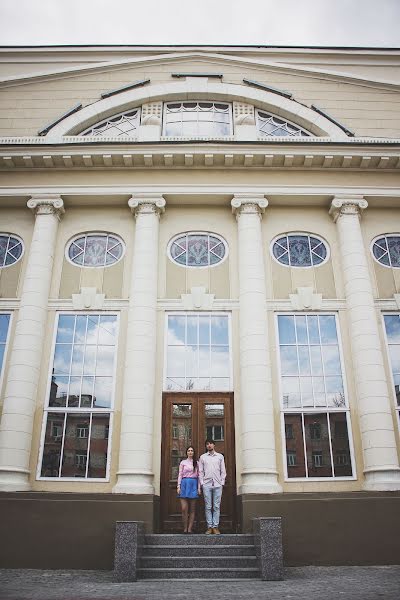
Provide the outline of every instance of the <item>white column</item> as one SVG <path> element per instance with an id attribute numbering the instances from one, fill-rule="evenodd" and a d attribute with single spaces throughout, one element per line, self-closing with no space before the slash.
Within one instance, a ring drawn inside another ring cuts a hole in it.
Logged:
<path id="1" fill-rule="evenodd" d="M 121 432 L 118 477 L 117 482 L 113 489 L 113 493 L 154 494 L 152 463 L 154 397 L 156 366 L 156 316 L 157 294 L 159 217 L 165 206 L 165 200 L 161 195 L 143 194 L 131 198 L 128 203 L 136 219 L 134 254 L 130 292 L 122 413 L 121 414 Z"/>
<path id="2" fill-rule="evenodd" d="M 365 479 L 363 487 L 367 490 L 400 490 L 400 475 L 391 406 L 383 361 L 383 351 L 380 341 L 377 318 L 364 243 L 360 223 L 361 211 L 369 206 L 367 202 L 362 196 L 338 197 L 332 201 L 330 212 L 336 222 L 338 235 L 346 298 L 359 416 L 363 450 Z"/>
<path id="3" fill-rule="evenodd" d="M 35 212 L 35 223 L 23 285 L 16 328 L 12 346 L 0 428 L 0 491 L 21 491 L 30 489 L 29 478 L 29 466 L 38 381 L 41 369 L 48 301 L 57 233 L 60 215 L 64 213 L 63 202 L 59 195 L 41 195 L 30 199 L 26 205 Z"/>
<path id="4" fill-rule="evenodd" d="M 277 478 L 271 374 L 271 368 L 268 344 L 268 333 L 266 303 L 266 291 L 264 261 L 265 248 L 262 240 L 261 221 L 263 212 L 269 204 L 263 195 L 236 195 L 231 202 L 238 224 L 239 290 L 240 378 L 241 432 L 242 471 L 241 475 L 242 483 L 240 489 L 240 493 L 276 493 L 282 491 Z"/>

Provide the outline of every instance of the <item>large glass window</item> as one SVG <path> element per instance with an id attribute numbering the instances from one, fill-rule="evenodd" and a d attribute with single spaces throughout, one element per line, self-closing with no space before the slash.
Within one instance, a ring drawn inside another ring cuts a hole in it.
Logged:
<path id="1" fill-rule="evenodd" d="M 2 233 L 0 236 L 0 268 L 6 267 L 11 265 L 15 263 L 22 257 L 23 251 L 23 245 L 22 240 L 15 236 L 10 234 Z"/>
<path id="2" fill-rule="evenodd" d="M 230 358 L 230 347 L 229 316 L 225 314 L 169 314 L 167 318 L 167 347 L 165 389 L 169 391 L 207 390 L 220 391 L 227 391 L 232 390 Z"/>
<path id="3" fill-rule="evenodd" d="M 380 237 L 373 242 L 372 249 L 374 258 L 383 266 L 395 268 L 400 268 L 400 234 L 393 234 Z"/>
<path id="4" fill-rule="evenodd" d="M 122 258 L 124 251 L 124 246 L 122 240 L 115 235 L 104 233 L 90 233 L 80 236 L 72 240 L 67 247 L 67 255 L 69 260 L 75 265 L 87 267 L 100 267 L 109 266 L 117 262 Z"/>
<path id="5" fill-rule="evenodd" d="M 169 258 L 180 265 L 188 267 L 202 267 L 213 266 L 221 262 L 227 256 L 227 244 L 223 239 L 215 234 L 198 232 L 194 233 L 187 233 L 181 234 L 173 239 L 170 243 L 168 249 Z"/>
<path id="6" fill-rule="evenodd" d="M 164 124 L 163 135 L 170 137 L 185 137 L 196 136 L 213 137 L 228 136 L 232 134 L 231 105 L 226 103 L 201 101 L 186 102 L 182 102 L 166 103 L 164 107 Z"/>
<path id="7" fill-rule="evenodd" d="M 272 243 L 272 253 L 275 259 L 280 263 L 286 266 L 297 267 L 306 267 L 317 266 L 325 262 L 328 258 L 328 246 L 319 238 L 306 234 L 299 234 L 289 234 L 276 238 Z"/>
<path id="8" fill-rule="evenodd" d="M 311 135 L 308 132 L 296 125 L 286 120 L 266 112 L 257 109 L 256 114 L 257 130 L 259 135 L 263 137 L 273 136 L 296 137 L 307 137 Z"/>
<path id="9" fill-rule="evenodd" d="M 130 110 L 108 118 L 92 126 L 80 134 L 86 136 L 116 137 L 125 136 L 131 136 L 136 133 L 140 123 L 140 109 Z"/>
<path id="10" fill-rule="evenodd" d="M 343 380 L 343 374 L 335 315 L 291 315 L 278 315 L 278 328 L 280 359 L 281 389 L 281 402 L 284 425 L 287 461 L 287 473 L 290 478 L 349 477 L 353 474 L 350 449 L 349 432 L 349 414 Z"/>
<path id="11" fill-rule="evenodd" d="M 10 314 L 2 313 L 0 315 L 0 383 L 3 370 L 3 366 L 5 357 L 5 353 L 8 336 L 9 325 L 10 321 Z"/>
<path id="12" fill-rule="evenodd" d="M 117 316 L 109 314 L 60 314 L 58 321 L 51 378 L 44 417 L 45 427 L 40 476 L 46 478 L 71 478 L 106 479 L 109 450 L 108 436 L 112 411 L 117 337 Z"/>
<path id="13" fill-rule="evenodd" d="M 400 313 L 396 314 L 390 314 L 384 315 L 384 320 L 387 339 L 388 343 L 389 357 L 391 366 L 396 403 L 396 407 L 400 420 Z"/>

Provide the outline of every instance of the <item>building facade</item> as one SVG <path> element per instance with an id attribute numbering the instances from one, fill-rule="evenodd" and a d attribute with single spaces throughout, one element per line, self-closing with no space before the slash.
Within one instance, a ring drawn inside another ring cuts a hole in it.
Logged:
<path id="1" fill-rule="evenodd" d="M 24 551 L 23 565 L 60 565 L 74 539 L 84 548 L 67 566 L 108 566 L 114 521 L 143 519 L 151 531 L 176 531 L 180 523 L 175 491 L 178 465 L 189 443 L 202 453 L 206 436 L 212 436 L 226 458 L 228 477 L 224 492 L 222 528 L 226 531 L 248 531 L 254 516 L 283 515 L 287 561 L 291 564 L 393 562 L 399 522 L 400 292 L 400 67 L 398 50 L 249 47 L 130 47 L 0 48 L 0 416 L 0 487 L 5 529 L 13 532 L 13 545 L 3 564 L 15 566 L 23 535 L 32 540 L 31 551 Z M 33 551 L 41 526 L 50 538 L 67 540 L 61 550 Z M 85 540 L 89 529 L 96 531 L 92 547 Z M 382 550 L 388 534 L 394 542 Z M 103 555 L 96 545 L 103 538 Z"/>

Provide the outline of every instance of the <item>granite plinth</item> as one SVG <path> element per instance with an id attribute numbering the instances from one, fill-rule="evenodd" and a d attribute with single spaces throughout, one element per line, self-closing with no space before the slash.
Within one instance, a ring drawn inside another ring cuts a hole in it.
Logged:
<path id="1" fill-rule="evenodd" d="M 115 538 L 114 571 L 114 580 L 120 582 L 128 582 L 137 581 L 137 573 L 141 556 L 141 552 L 144 540 L 144 522 L 116 521 Z"/>
<path id="2" fill-rule="evenodd" d="M 254 542 L 259 563 L 260 572 L 262 580 L 269 581 L 283 580 L 284 577 L 283 564 L 282 526 L 280 517 L 272 517 L 270 518 L 259 518 L 253 519 Z"/>

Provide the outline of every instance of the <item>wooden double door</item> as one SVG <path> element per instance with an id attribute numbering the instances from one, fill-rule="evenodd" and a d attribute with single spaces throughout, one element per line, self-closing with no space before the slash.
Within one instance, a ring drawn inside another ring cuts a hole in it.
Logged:
<path id="1" fill-rule="evenodd" d="M 161 532 L 182 532 L 180 503 L 176 492 L 179 464 L 182 459 L 186 457 L 186 448 L 191 445 L 195 448 L 197 458 L 205 451 L 205 439 L 212 438 L 216 443 L 216 451 L 224 455 L 227 475 L 222 497 L 220 526 L 222 533 L 236 532 L 235 506 L 236 500 L 234 429 L 233 393 L 165 393 L 163 397 L 162 457 L 161 464 Z M 206 527 L 204 515 L 204 504 L 202 496 L 197 502 L 196 530 L 202 532 Z"/>

